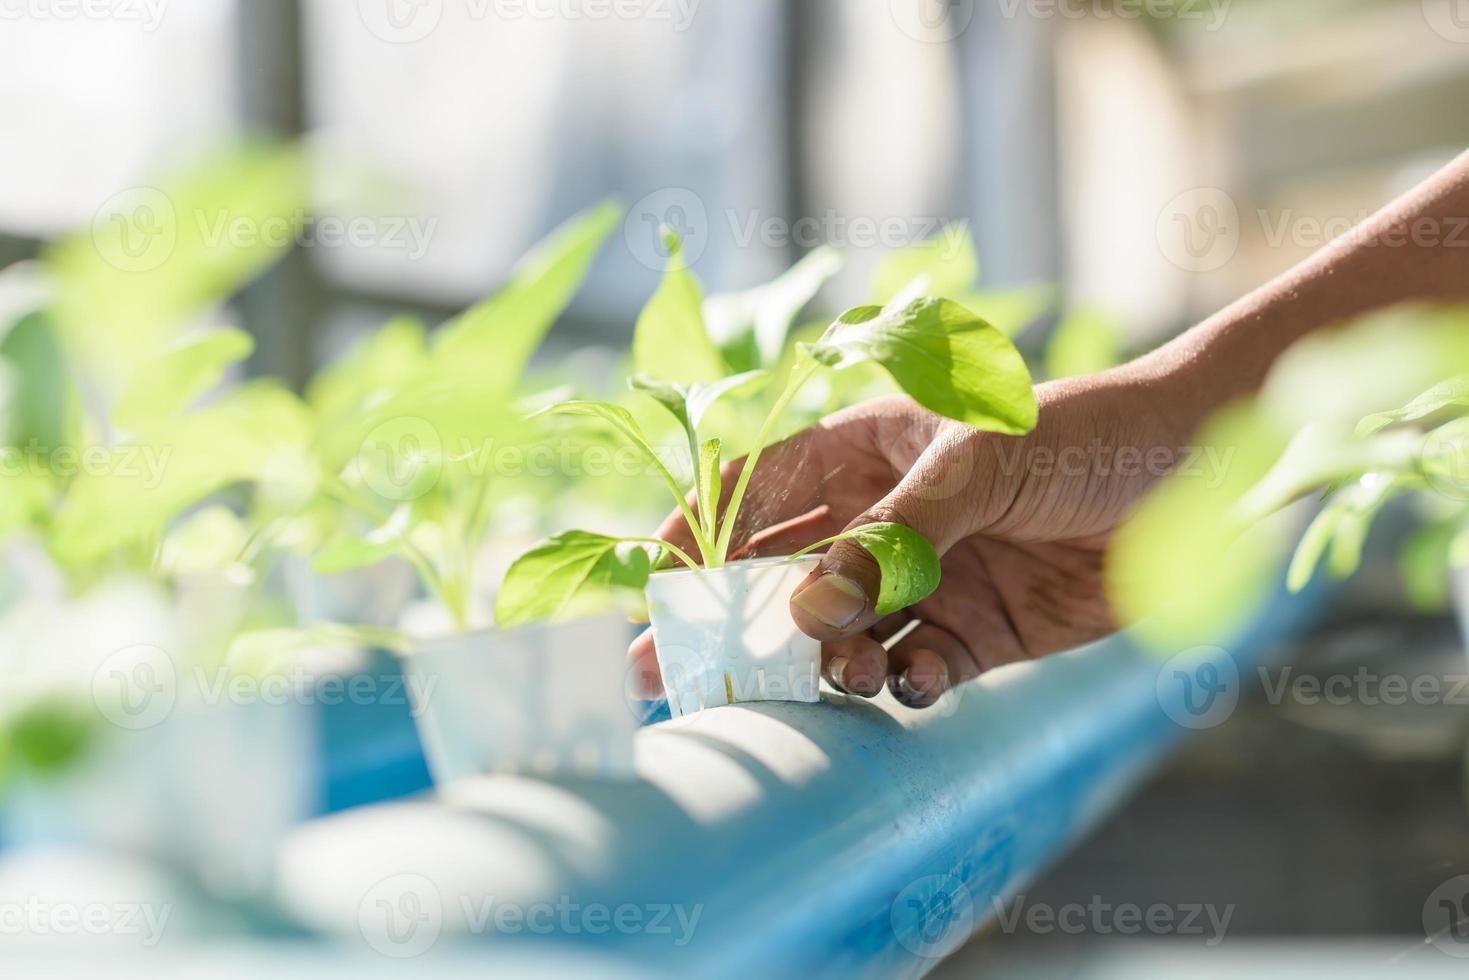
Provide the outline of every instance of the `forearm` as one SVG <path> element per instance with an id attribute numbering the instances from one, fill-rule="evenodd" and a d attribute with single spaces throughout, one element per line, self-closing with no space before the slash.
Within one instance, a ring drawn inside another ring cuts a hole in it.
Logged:
<path id="1" fill-rule="evenodd" d="M 1120 369 L 1134 384 L 1167 383 L 1177 414 L 1195 424 L 1218 406 L 1258 388 L 1275 360 L 1293 343 L 1313 331 L 1383 307 L 1410 300 L 1469 300 L 1469 153 L 1465 153 L 1416 189 L 1396 200 L 1347 235 L 1277 279 L 1265 285 L 1154 352 Z"/>

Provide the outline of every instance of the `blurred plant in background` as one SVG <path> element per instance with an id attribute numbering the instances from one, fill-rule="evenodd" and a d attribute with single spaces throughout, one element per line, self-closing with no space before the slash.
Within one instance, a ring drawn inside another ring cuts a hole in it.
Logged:
<path id="1" fill-rule="evenodd" d="M 1423 607 L 1442 603 L 1450 569 L 1469 563 L 1469 479 L 1469 428 L 1464 427 L 1465 387 L 1461 374 L 1469 364 L 1469 309 L 1415 306 L 1392 309 L 1300 341 L 1276 364 L 1260 394 L 1215 413 L 1195 439 L 1196 447 L 1226 461 L 1223 479 L 1208 482 L 1196 472 L 1174 472 L 1152 491 L 1117 537 L 1108 562 L 1109 594 L 1125 620 L 1141 619 L 1139 631 L 1163 648 L 1201 629 L 1223 629 L 1247 616 L 1276 587 L 1299 528 L 1300 511 L 1287 505 L 1318 491 L 1326 501 L 1302 535 L 1285 576 L 1292 591 L 1305 588 L 1323 559 L 1332 578 L 1342 579 L 1357 570 L 1373 519 L 1393 499 L 1411 496 L 1428 523 L 1405 544 L 1401 561 L 1407 595 Z"/>

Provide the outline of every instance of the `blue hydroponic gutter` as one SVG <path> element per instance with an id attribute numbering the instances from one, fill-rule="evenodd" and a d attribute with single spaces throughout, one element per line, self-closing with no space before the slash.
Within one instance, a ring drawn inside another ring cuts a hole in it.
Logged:
<path id="1" fill-rule="evenodd" d="M 347 937 L 389 956 L 441 951 L 459 937 L 476 944 L 490 966 L 500 956 L 594 957 L 611 968 L 710 977 L 917 976 L 925 973 L 1110 812 L 1186 735 L 1227 711 L 1254 663 L 1303 621 L 1311 601 L 1282 601 L 1241 636 L 1169 657 L 1141 651 L 1124 636 L 1082 650 L 992 672 L 924 712 L 907 709 L 885 696 L 874 702 L 827 693 L 820 705 L 766 704 L 723 707 L 639 732 L 637 783 L 549 782 L 500 775 L 466 782 L 448 794 L 363 807 L 315 820 L 288 839 L 278 863 L 280 901 L 288 917 L 316 932 Z"/>

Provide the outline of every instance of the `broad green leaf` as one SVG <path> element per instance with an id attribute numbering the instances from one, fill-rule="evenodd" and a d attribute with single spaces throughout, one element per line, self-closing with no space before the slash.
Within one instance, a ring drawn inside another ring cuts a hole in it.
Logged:
<path id="1" fill-rule="evenodd" d="M 937 413 L 982 429 L 1014 434 L 1028 432 L 1036 423 L 1037 405 L 1025 361 L 1006 336 L 973 313 L 947 299 L 918 299 L 900 308 L 860 307 L 846 312 L 832 324 L 808 353 L 818 362 L 837 369 L 868 361 L 880 363 L 912 398 Z"/>
<path id="2" fill-rule="evenodd" d="M 223 572 L 236 566 L 249 534 L 240 518 L 227 507 L 216 505 L 200 509 L 170 530 L 163 543 L 159 564 L 170 575 L 202 574 Z"/>
<path id="3" fill-rule="evenodd" d="M 941 573 L 940 559 L 932 544 L 918 532 L 904 525 L 893 523 L 873 523 L 849 530 L 803 549 L 795 557 L 843 540 L 854 540 L 872 555 L 880 569 L 880 588 L 874 608 L 879 615 L 887 615 L 917 603 L 931 594 L 939 585 Z"/>
<path id="4" fill-rule="evenodd" d="M 1047 375 L 1051 380 L 1094 373 L 1116 366 L 1121 360 L 1122 334 L 1113 321 L 1096 310 L 1078 309 L 1069 314 L 1058 324 L 1047 345 L 1044 357 Z"/>
<path id="5" fill-rule="evenodd" d="M 296 454 L 306 434 L 303 408 L 289 392 L 270 382 L 256 382 L 228 392 L 215 403 L 166 422 L 136 440 L 110 447 L 90 446 L 80 452 L 81 463 L 57 512 L 51 548 L 59 561 L 78 565 L 94 561 L 117 548 L 161 534 L 173 518 L 214 492 L 235 483 L 268 477 L 282 457 Z"/>
<path id="6" fill-rule="evenodd" d="M 948 225 L 936 235 L 919 243 L 888 253 L 876 265 L 872 279 L 871 300 L 876 305 L 888 305 L 900 297 L 910 300 L 920 295 L 954 296 L 967 294 L 972 290 L 979 273 L 979 264 L 972 236 L 965 224 Z"/>
<path id="7" fill-rule="evenodd" d="M 685 264 L 680 242 L 672 231 L 663 229 L 670 260 L 659 286 L 639 315 L 634 333 L 633 354 L 635 369 L 639 374 L 684 383 L 714 381 L 727 373 L 727 365 L 706 329 L 703 314 L 703 301 L 699 284 Z"/>
<path id="8" fill-rule="evenodd" d="M 812 251 L 779 277 L 766 284 L 743 292 L 710 295 L 703 303 L 703 314 L 708 333 L 728 363 L 738 372 L 773 366 L 781 357 L 794 320 L 819 291 L 824 283 L 840 270 L 844 260 L 838 250 L 825 246 Z"/>
<path id="9" fill-rule="evenodd" d="M 305 215 L 308 176 L 300 150 L 267 143 L 250 143 L 210 157 L 178 179 L 155 188 L 140 188 L 110 203 L 93 225 L 49 249 L 45 260 L 55 283 L 57 325 L 65 347 L 84 371 L 111 395 L 121 388 L 137 366 L 152 359 L 209 308 L 219 305 L 293 247 Z"/>
<path id="10" fill-rule="evenodd" d="M 1416 610 L 1434 613 L 1444 608 L 1449 596 L 1450 558 L 1451 543 L 1465 536 L 1450 523 L 1438 523 L 1416 530 L 1406 539 L 1398 555 L 1398 566 L 1405 596 Z"/>
<path id="11" fill-rule="evenodd" d="M 358 451 L 363 433 L 360 429 L 362 422 L 404 388 L 412 388 L 430 374 L 424 324 L 416 317 L 404 316 L 391 320 L 347 350 L 343 355 L 315 374 L 306 391 L 306 400 L 318 416 L 322 457 L 328 469 L 337 471 Z"/>
<path id="12" fill-rule="evenodd" d="M 51 319 L 45 313 L 31 313 L 13 324 L 0 343 L 0 364 L 8 365 L 7 416 L 0 431 L 0 438 L 23 448 L 32 446 L 43 451 L 74 442 L 78 408 L 77 392 L 66 367 Z"/>
<path id="13" fill-rule="evenodd" d="M 138 431 L 177 415 L 203 394 L 218 384 L 227 368 L 248 356 L 255 345 L 249 334 L 237 329 L 221 329 L 176 341 L 152 360 L 138 366 L 124 388 L 111 414 L 113 424 L 124 431 Z"/>
<path id="14" fill-rule="evenodd" d="M 1405 405 L 1395 410 L 1373 414 L 1362 419 L 1357 428 L 1358 435 L 1369 435 L 1396 423 L 1419 420 L 1451 407 L 1469 408 L 1469 375 L 1460 375 L 1443 381 L 1424 392 Z"/>
<path id="15" fill-rule="evenodd" d="M 712 537 L 718 515 L 718 507 L 721 491 L 721 441 L 715 438 L 706 441 L 701 445 L 698 459 L 696 484 L 698 492 L 699 516 L 704 524 L 706 534 Z"/>
<path id="16" fill-rule="evenodd" d="M 552 233 L 516 264 L 509 282 L 504 287 L 439 330 L 431 346 L 434 372 L 472 386 L 489 398 L 508 401 L 527 363 L 556 318 L 564 311 L 579 288 L 598 250 L 622 219 L 622 208 L 609 200 L 573 218 Z"/>
<path id="17" fill-rule="evenodd" d="M 640 588 L 646 584 L 651 565 L 647 551 L 641 546 L 626 547 L 623 539 L 582 531 L 567 531 L 550 538 L 523 554 L 512 564 L 500 586 L 496 601 L 496 622 L 502 628 L 510 628 L 553 617 L 564 608 L 580 590 L 590 585 Z"/>

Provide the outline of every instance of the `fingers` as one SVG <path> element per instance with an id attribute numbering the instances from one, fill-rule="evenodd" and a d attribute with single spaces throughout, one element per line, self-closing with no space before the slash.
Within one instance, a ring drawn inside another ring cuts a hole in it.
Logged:
<path id="1" fill-rule="evenodd" d="M 880 617 L 873 605 L 879 593 L 880 571 L 876 560 L 854 540 L 835 543 L 814 571 L 794 590 L 790 608 L 798 626 L 809 635 L 828 643 L 861 633 L 872 627 Z M 942 555 L 970 530 L 965 496 L 944 489 L 949 478 L 943 458 L 948 446 L 936 440 L 893 491 L 847 526 L 846 530 L 875 522 L 892 522 L 905 525 L 924 535 Z"/>
<path id="2" fill-rule="evenodd" d="M 900 654 L 895 649 L 892 653 L 889 675 L 887 681 L 888 689 L 899 702 L 911 708 L 924 708 L 932 706 L 950 685 L 950 677 L 947 664 L 942 657 L 930 650 L 919 648 Z"/>
<path id="3" fill-rule="evenodd" d="M 829 683 L 841 692 L 869 698 L 874 697 L 881 691 L 888 673 L 888 654 L 878 641 L 868 636 L 858 636 L 823 645 L 824 674 Z"/>
<path id="4" fill-rule="evenodd" d="M 663 696 L 662 676 L 657 662 L 653 628 L 648 628 L 636 638 L 630 647 L 628 653 L 630 681 L 630 688 L 641 697 L 651 700 Z"/>
<path id="5" fill-rule="evenodd" d="M 891 647 L 889 655 L 894 665 L 894 674 L 901 675 L 901 665 L 911 663 L 925 653 L 930 653 L 942 659 L 946 668 L 945 685 L 935 693 L 935 697 L 951 686 L 955 686 L 980 675 L 982 669 L 977 659 L 966 643 L 952 632 L 934 623 L 924 622 Z"/>

